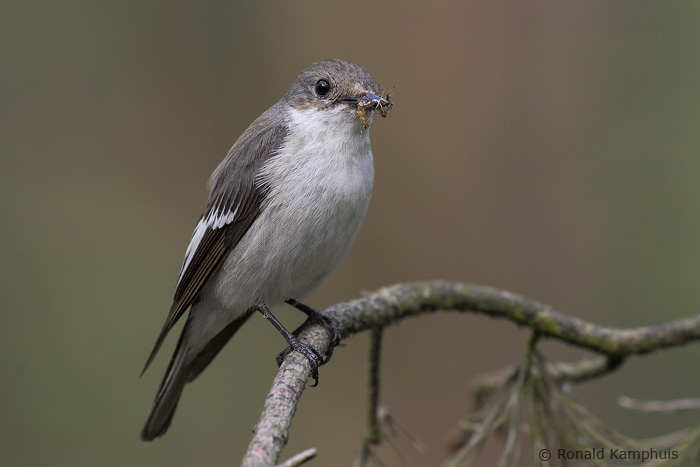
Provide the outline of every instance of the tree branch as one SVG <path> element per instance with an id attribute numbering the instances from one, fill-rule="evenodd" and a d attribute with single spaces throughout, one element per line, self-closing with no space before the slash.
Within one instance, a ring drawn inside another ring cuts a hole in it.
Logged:
<path id="1" fill-rule="evenodd" d="M 378 417 L 379 401 L 379 363 L 380 359 L 383 327 L 371 329 L 369 360 L 369 381 L 368 388 L 369 394 L 368 409 L 367 432 L 365 436 L 365 442 L 369 444 L 378 444 L 380 441 L 380 434 Z"/>
<path id="2" fill-rule="evenodd" d="M 679 345 L 700 339 L 700 315 L 659 325 L 627 329 L 618 329 L 600 326 L 559 313 L 551 307 L 513 293 L 489 287 L 452 282 L 435 281 L 396 285 L 382 288 L 361 298 L 332 306 L 323 312 L 336 320 L 341 339 L 365 330 L 380 328 L 405 318 L 431 312 L 447 310 L 485 314 L 492 317 L 506 319 L 530 328 L 542 337 L 550 337 L 603 354 L 607 358 L 582 362 L 595 364 L 582 374 L 602 374 L 620 364 L 627 356 Z M 274 380 L 242 466 L 271 466 L 276 463 L 288 438 L 292 418 L 310 373 L 309 361 L 294 351 L 286 358 Z M 322 326 L 312 324 L 305 327 L 298 337 L 324 354 L 328 350 L 330 335 Z"/>

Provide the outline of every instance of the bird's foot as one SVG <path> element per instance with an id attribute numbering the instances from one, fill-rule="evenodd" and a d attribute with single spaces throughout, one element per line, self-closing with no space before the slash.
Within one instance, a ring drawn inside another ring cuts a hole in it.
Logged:
<path id="1" fill-rule="evenodd" d="M 287 356 L 293 351 L 299 352 L 309 360 L 311 367 L 311 376 L 314 380 L 312 387 L 317 386 L 319 378 L 318 367 L 324 362 L 321 354 L 311 345 L 299 341 L 296 337 L 292 337 L 288 342 L 290 345 L 276 356 L 276 361 L 279 368 Z"/>
<path id="2" fill-rule="evenodd" d="M 337 321 L 333 318 L 317 311 L 316 314 L 309 316 L 309 320 L 314 323 L 318 324 L 328 330 L 330 337 L 330 342 L 325 358 L 322 362 L 323 365 L 331 359 L 334 349 L 340 342 L 340 335 L 338 328 Z"/>
<path id="3" fill-rule="evenodd" d="M 308 321 L 309 322 L 317 324 L 325 328 L 330 333 L 330 340 L 329 347 L 326 353 L 326 358 L 320 363 L 325 364 L 331 359 L 334 349 L 339 343 L 341 339 L 337 322 L 334 318 L 315 309 L 309 306 L 292 299 L 290 299 L 286 302 L 303 312 L 308 316 L 308 320 L 304 323 L 291 334 L 297 337 Z"/>

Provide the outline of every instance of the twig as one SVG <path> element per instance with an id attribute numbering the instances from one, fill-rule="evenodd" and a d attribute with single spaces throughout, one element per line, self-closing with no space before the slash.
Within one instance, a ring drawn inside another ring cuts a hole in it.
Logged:
<path id="1" fill-rule="evenodd" d="M 368 409 L 367 432 L 365 438 L 365 442 L 369 444 L 378 444 L 380 441 L 380 432 L 378 419 L 379 401 L 379 369 L 383 327 L 379 327 L 371 330 L 369 353 L 369 386 L 368 390 L 369 396 Z"/>
<path id="2" fill-rule="evenodd" d="M 627 356 L 679 345 L 700 339 L 700 315 L 659 325 L 628 329 L 617 329 L 600 326 L 561 314 L 548 306 L 522 296 L 490 287 L 451 282 L 437 281 L 409 284 L 400 284 L 383 288 L 362 298 L 332 306 L 324 312 L 336 320 L 341 338 L 363 331 L 389 325 L 404 318 L 442 310 L 450 310 L 485 314 L 492 317 L 508 319 L 520 325 L 527 326 L 544 337 L 551 337 L 598 352 L 607 357 L 607 367 L 611 368 L 619 364 Z M 287 357 L 274 381 L 242 465 L 249 466 L 273 466 L 278 459 L 287 439 L 292 418 L 310 373 L 309 361 L 294 352 Z M 326 352 L 329 342 L 328 332 L 322 326 L 311 324 L 304 329 L 298 338 L 312 345 L 322 353 Z M 602 370 L 599 360 L 594 373 Z"/>
<path id="3" fill-rule="evenodd" d="M 282 449 L 286 445 L 293 416 L 311 370 L 308 359 L 296 352 L 291 352 L 282 364 L 274 380 L 265 402 L 261 416 L 255 428 L 255 432 L 241 465 L 247 467 L 266 467 L 273 466 L 279 459 Z M 329 346 L 330 338 L 329 331 L 319 325 L 315 325 L 304 329 L 299 336 L 300 340 L 313 345 L 324 354 Z"/>
<path id="4" fill-rule="evenodd" d="M 656 400 L 643 401 L 624 396 L 620 396 L 618 399 L 618 404 L 623 407 L 636 410 L 643 412 L 675 412 L 689 410 L 696 410 L 700 409 L 700 399 L 692 398 L 687 398 L 664 401 Z"/>
<path id="5" fill-rule="evenodd" d="M 317 454 L 317 450 L 314 448 L 310 448 L 294 456 L 283 463 L 276 466 L 277 467 L 297 467 L 301 465 L 314 458 Z"/>
<path id="6" fill-rule="evenodd" d="M 621 364 L 622 360 L 613 356 L 602 356 L 604 357 L 585 358 L 573 363 L 566 362 L 546 363 L 548 371 L 558 383 L 570 382 L 575 383 L 599 377 L 615 369 Z M 495 390 L 505 384 L 506 380 L 512 378 L 513 366 L 481 375 L 474 380 L 471 391 L 474 398 L 474 405 L 476 409 L 482 407 L 485 401 L 492 395 Z"/>

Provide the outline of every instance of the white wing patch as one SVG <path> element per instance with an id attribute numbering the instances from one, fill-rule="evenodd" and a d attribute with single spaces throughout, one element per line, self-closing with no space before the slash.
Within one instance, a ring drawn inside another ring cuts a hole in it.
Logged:
<path id="1" fill-rule="evenodd" d="M 200 219 L 193 233 L 192 238 L 186 252 L 185 258 L 183 264 L 177 283 L 178 287 L 181 280 L 201 242 L 207 229 L 210 228 L 213 230 L 219 229 L 231 223 L 235 218 L 238 208 L 237 206 L 232 210 L 224 210 L 220 213 L 220 202 L 217 201 L 209 212 L 207 216 Z"/>
<path id="2" fill-rule="evenodd" d="M 216 214 L 215 215 L 216 211 L 214 209 L 207 217 L 207 221 L 208 225 L 210 225 L 212 229 L 218 229 L 222 227 L 231 223 L 234 219 L 236 215 L 238 209 L 237 207 L 232 211 L 226 211 Z"/>

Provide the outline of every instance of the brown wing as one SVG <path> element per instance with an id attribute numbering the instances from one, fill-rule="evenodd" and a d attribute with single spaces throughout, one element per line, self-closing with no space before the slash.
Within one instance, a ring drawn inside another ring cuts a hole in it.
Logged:
<path id="1" fill-rule="evenodd" d="M 205 213 L 200 219 L 187 252 L 176 288 L 172 306 L 142 373 L 147 369 L 163 342 L 168 332 L 189 307 L 195 302 L 205 285 L 223 263 L 230 250 L 234 248 L 258 216 L 267 188 L 256 183 L 256 175 L 265 161 L 276 154 L 286 134 L 286 127 L 283 120 L 283 115 L 278 103 L 259 117 L 242 135 L 213 174 L 211 180 L 211 191 Z"/>

